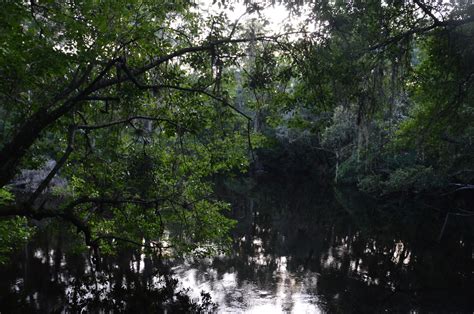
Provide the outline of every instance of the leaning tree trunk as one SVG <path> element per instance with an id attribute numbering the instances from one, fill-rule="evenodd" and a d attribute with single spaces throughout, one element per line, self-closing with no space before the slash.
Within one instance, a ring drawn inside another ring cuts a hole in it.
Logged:
<path id="1" fill-rule="evenodd" d="M 15 176 L 20 162 L 29 149 L 40 135 L 41 132 L 50 124 L 56 120 L 45 111 L 39 111 L 23 124 L 20 129 L 10 142 L 5 145 L 0 152 L 0 187 L 2 187 L 9 183 Z"/>

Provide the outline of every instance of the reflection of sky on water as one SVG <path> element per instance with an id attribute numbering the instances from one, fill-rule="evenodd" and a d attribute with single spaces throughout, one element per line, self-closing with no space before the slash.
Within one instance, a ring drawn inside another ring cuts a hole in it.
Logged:
<path id="1" fill-rule="evenodd" d="M 219 312 L 224 313 L 315 313 L 321 312 L 316 302 L 318 298 L 311 291 L 315 289 L 317 278 L 316 273 L 307 272 L 299 274 L 287 271 L 287 258 L 283 256 L 276 259 L 277 268 L 271 275 L 274 291 L 270 291 L 249 280 L 240 281 L 238 271 L 232 269 L 221 275 L 210 265 L 206 272 L 201 272 L 187 263 L 174 267 L 175 276 L 180 279 L 183 287 L 189 288 L 194 297 L 198 297 L 201 291 L 209 292 L 215 302 L 219 303 Z M 263 254 L 259 254 L 258 261 L 264 261 Z"/>
<path id="2" fill-rule="evenodd" d="M 275 256 L 266 253 L 263 240 L 258 237 L 253 237 L 251 243 L 251 254 L 237 254 L 229 258 L 223 256 L 213 259 L 206 259 L 197 261 L 187 260 L 173 268 L 176 277 L 180 280 L 182 287 L 189 288 L 192 296 L 198 298 L 202 290 L 211 294 L 214 302 L 219 303 L 219 313 L 318 313 L 325 312 L 321 305 L 317 287 L 319 273 L 305 269 L 304 265 L 299 265 L 295 271 L 288 270 L 288 263 L 293 257 Z M 326 252 L 322 252 L 319 259 L 321 269 L 327 272 L 335 271 L 347 273 L 348 276 L 356 278 L 370 286 L 378 286 L 382 280 L 372 275 L 362 258 L 354 258 L 351 245 L 359 239 L 357 234 L 353 236 L 336 237 Z M 411 252 L 404 250 L 404 244 L 400 241 L 394 241 L 392 246 L 377 247 L 376 241 L 370 241 L 365 244 L 363 252 L 368 256 L 381 252 L 394 265 L 401 265 L 405 267 L 409 264 Z M 271 271 L 264 280 L 259 280 L 258 275 L 246 273 L 242 274 L 233 267 L 227 267 L 224 273 L 212 265 L 216 261 L 226 264 L 231 258 L 241 260 L 246 259 L 245 264 L 256 271 Z M 390 278 L 390 271 L 382 275 L 387 287 L 393 288 Z M 248 238 L 244 236 L 237 241 L 239 248 Z M 346 260 L 350 260 L 349 267 L 343 265 Z M 265 230 L 265 228 L 259 228 L 255 227 L 254 230 Z M 338 298 L 340 294 L 335 294 L 334 299 Z M 267 232 L 272 230 L 267 228 Z"/>
<path id="3" fill-rule="evenodd" d="M 219 313 L 324 313 L 318 293 L 318 278 L 322 274 L 307 269 L 301 264 L 293 270 L 288 270 L 288 264 L 295 257 L 289 256 L 278 256 L 272 253 L 272 248 L 264 245 L 269 242 L 260 237 L 247 235 L 236 239 L 236 247 L 243 248 L 250 240 L 250 249 L 238 251 L 230 256 L 222 255 L 213 259 L 208 258 L 199 260 L 187 259 L 173 268 L 175 277 L 179 279 L 182 287 L 189 288 L 192 296 L 197 299 L 202 291 L 209 292 L 214 302 L 219 303 Z M 344 272 L 356 277 L 368 285 L 379 285 L 380 280 L 372 275 L 361 258 L 353 258 L 352 246 L 360 236 L 357 232 L 354 236 L 334 236 L 332 244 L 328 243 L 328 249 L 320 254 L 319 259 L 322 270 Z M 394 266 L 401 263 L 405 266 L 409 265 L 411 252 L 404 250 L 404 244 L 400 241 L 394 241 L 392 246 L 377 247 L 377 241 L 373 240 L 365 242 L 363 252 L 366 257 L 381 251 Z M 44 251 L 38 247 L 32 254 L 40 263 L 55 267 L 55 262 L 62 268 L 67 266 L 66 255 L 62 254 L 55 260 L 56 253 L 54 249 Z M 146 255 L 142 253 L 128 261 L 129 268 L 138 274 L 144 274 Z M 253 225 L 253 230 L 265 237 L 265 233 L 272 233 L 272 228 Z M 110 293 L 112 289 L 108 281 L 98 287 L 105 293 Z M 73 279 L 60 272 L 57 281 L 66 283 Z M 21 277 L 11 289 L 19 292 L 24 283 Z M 235 266 L 215 267 L 216 263 L 226 265 L 233 260 L 240 261 Z M 28 297 L 28 302 L 37 303 L 38 291 Z M 162 284 L 157 276 L 150 281 L 157 287 Z M 66 289 L 66 295 L 71 296 L 73 291 L 70 285 Z M 84 273 L 91 273 L 90 265 L 85 264 Z M 345 269 L 343 264 L 346 259 L 350 260 L 349 267 Z M 287 237 L 279 235 L 278 239 L 282 242 L 286 241 Z M 266 274 L 264 278 L 259 278 L 258 272 Z M 390 279 L 390 271 L 383 276 Z M 88 292 L 83 298 L 92 297 Z M 387 281 L 388 287 L 392 284 Z M 243 263 L 248 269 L 242 267 Z M 338 298 L 339 293 L 333 297 Z M 128 284 L 124 280 L 123 285 Z"/>

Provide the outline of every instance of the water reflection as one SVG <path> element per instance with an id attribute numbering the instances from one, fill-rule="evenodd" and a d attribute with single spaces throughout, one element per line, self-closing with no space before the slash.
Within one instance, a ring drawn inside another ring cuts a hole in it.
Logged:
<path id="1" fill-rule="evenodd" d="M 172 270 L 179 283 L 166 276 L 167 270 L 156 256 L 146 255 L 139 251 L 125 251 L 114 257 L 107 257 L 104 261 L 105 268 L 99 273 L 94 272 L 87 254 L 70 252 L 73 235 L 50 232 L 40 236 L 14 258 L 17 262 L 0 270 L 0 309 L 13 309 L 20 312 L 29 312 L 40 309 L 45 312 L 80 309 L 133 310 L 137 312 L 163 312 L 162 302 L 168 302 L 181 287 L 190 288 L 189 295 L 198 298 L 202 290 L 209 292 L 213 301 L 218 303 L 218 313 L 288 313 L 349 312 L 353 313 L 392 312 L 447 312 L 470 313 L 474 310 L 473 285 L 473 219 L 464 217 L 454 218 L 446 229 L 441 243 L 437 241 L 444 218 L 442 214 L 415 202 L 378 202 L 351 190 L 337 191 L 319 186 L 310 180 L 296 180 L 267 178 L 257 182 L 242 180 L 218 184 L 220 196 L 232 203 L 232 216 L 240 221 L 233 233 L 234 245 L 230 253 L 210 259 L 188 259 L 171 261 Z M 186 309 L 177 302 L 168 312 L 188 311 L 193 307 L 189 301 Z M 182 292 L 180 298 L 187 299 Z"/>
<path id="2" fill-rule="evenodd" d="M 286 257 L 279 257 L 276 261 L 276 268 L 272 273 L 268 273 L 263 279 L 255 281 L 241 273 L 238 269 L 232 268 L 220 273 L 214 265 L 207 265 L 206 270 L 200 269 L 199 265 L 187 264 L 174 267 L 175 274 L 180 278 L 183 285 L 191 288 L 195 291 L 210 291 L 214 301 L 218 303 L 220 312 L 231 313 L 235 312 L 258 313 L 278 312 L 313 313 L 321 312 L 317 303 L 318 298 L 314 293 L 316 286 L 316 278 L 317 274 L 309 272 L 301 272 L 297 274 L 288 271 Z"/>
<path id="3" fill-rule="evenodd" d="M 199 296 L 200 302 L 191 300 L 186 291 L 179 288 L 177 280 L 172 277 L 167 266 L 156 256 L 146 255 L 139 251 L 128 249 L 121 251 L 118 255 L 103 257 L 100 270 L 91 261 L 88 253 L 75 252 L 75 235 L 60 227 L 52 228 L 51 226 L 38 234 L 23 250 L 13 257 L 14 263 L 0 270 L 0 312 L 11 313 L 106 313 L 123 312 L 146 313 L 174 313 L 204 311 L 214 308 L 214 304 L 208 299 L 207 295 Z"/>
<path id="4" fill-rule="evenodd" d="M 353 191 L 332 191 L 306 181 L 278 181 L 273 178 L 249 187 L 248 183 L 221 184 L 221 192 L 233 205 L 233 216 L 240 220 L 234 234 L 235 243 L 231 254 L 206 261 L 185 261 L 173 269 L 186 287 L 190 287 L 195 291 L 208 290 L 223 312 L 280 313 L 357 312 L 364 313 L 390 311 L 451 311 L 471 313 L 474 308 L 472 294 L 473 289 L 472 272 L 472 221 L 462 220 L 452 221 L 450 231 L 440 244 L 437 239 L 443 221 L 439 214 L 424 206 L 413 202 L 391 204 L 386 201 L 381 203 Z"/>

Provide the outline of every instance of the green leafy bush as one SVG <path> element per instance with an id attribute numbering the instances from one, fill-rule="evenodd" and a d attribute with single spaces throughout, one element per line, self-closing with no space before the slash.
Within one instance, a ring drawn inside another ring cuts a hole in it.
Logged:
<path id="1" fill-rule="evenodd" d="M 8 256 L 14 249 L 19 247 L 29 238 L 32 232 L 32 228 L 28 227 L 27 223 L 27 219 L 23 217 L 15 217 L 11 218 L 3 218 L 0 222 L 0 264 L 3 264 L 8 261 Z M 11 192 L 4 188 L 0 189 L 0 206 L 10 203 L 14 200 L 14 196 Z"/>
<path id="2" fill-rule="evenodd" d="M 358 183 L 358 187 L 362 190 L 369 193 L 386 194 L 400 192 L 407 192 L 414 193 L 427 192 L 441 188 L 447 184 L 446 178 L 435 171 L 431 166 L 415 165 L 411 166 L 401 167 L 394 170 L 388 174 L 385 179 L 383 175 L 379 174 L 363 176 Z"/>

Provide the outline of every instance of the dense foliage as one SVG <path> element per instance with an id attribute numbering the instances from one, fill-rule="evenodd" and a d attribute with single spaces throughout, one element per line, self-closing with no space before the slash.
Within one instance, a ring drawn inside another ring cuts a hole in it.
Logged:
<path id="1" fill-rule="evenodd" d="M 13 201 L 11 192 L 2 202 L 1 215 L 7 217 L 27 217 L 36 219 L 59 218 L 69 223 L 83 235 L 86 244 L 98 254 L 98 248 L 108 251 L 118 245 L 133 244 L 159 250 L 163 246 L 174 246 L 176 253 L 198 249 L 203 254 L 222 247 L 228 240 L 227 230 L 234 224 L 220 213 L 229 206 L 214 198 L 210 178 L 217 174 L 246 168 L 248 152 L 252 139 L 247 128 L 249 118 L 233 106 L 227 91 L 232 73 L 224 70 L 235 63 L 247 40 L 236 26 L 233 30 L 223 27 L 230 22 L 223 16 L 203 18 L 190 4 L 182 2 L 163 4 L 157 1 L 8 2 L 3 5 L 1 14 L 0 87 L 0 150 L 0 187 L 12 182 L 22 169 L 41 168 L 46 160 L 55 160 L 55 165 L 40 184 L 32 186 L 32 192 Z M 2 241 L 15 242 L 16 237 L 4 231 L 20 225 L 17 220 L 3 220 L 2 224 Z M 53 177 L 64 178 L 67 183 L 50 188 Z"/>
<path id="2" fill-rule="evenodd" d="M 323 1 L 309 4 L 314 13 L 309 19 L 316 22 L 317 36 L 295 43 L 291 60 L 292 85 L 273 98 L 273 105 L 282 108 L 267 120 L 286 130 L 283 142 L 294 143 L 293 148 L 301 150 L 301 146 L 309 148 L 316 163 L 326 160 L 333 166 L 332 174 L 335 182 L 356 184 L 367 192 L 386 194 L 402 192 L 408 194 L 472 189 L 473 178 L 473 75 L 474 71 L 473 6 L 465 2 L 438 3 L 425 1 L 353 2 L 337 1 L 332 4 Z"/>

